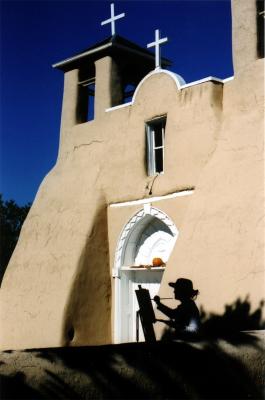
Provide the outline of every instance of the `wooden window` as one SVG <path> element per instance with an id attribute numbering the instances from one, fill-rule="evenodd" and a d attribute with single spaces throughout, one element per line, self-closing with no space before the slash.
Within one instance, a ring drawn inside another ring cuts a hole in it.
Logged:
<path id="1" fill-rule="evenodd" d="M 146 124 L 147 149 L 147 172 L 149 176 L 151 176 L 164 173 L 164 151 L 165 135 L 166 117 L 162 117 L 153 120 L 147 123 Z"/>

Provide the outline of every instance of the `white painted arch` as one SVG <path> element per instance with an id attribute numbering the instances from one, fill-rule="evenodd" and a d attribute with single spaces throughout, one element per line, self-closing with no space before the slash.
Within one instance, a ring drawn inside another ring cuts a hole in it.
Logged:
<path id="1" fill-rule="evenodd" d="M 133 234 L 136 236 L 140 231 L 144 223 L 144 219 L 148 216 L 154 217 L 159 220 L 165 225 L 172 235 L 173 237 L 177 238 L 179 232 L 173 221 L 163 212 L 157 208 L 153 207 L 148 204 L 148 205 L 136 213 L 128 222 L 124 227 L 121 233 L 116 250 L 115 255 L 115 263 L 113 271 L 113 277 L 120 277 L 120 268 L 122 267 L 124 256 L 124 254 L 129 237 Z"/>
<path id="2" fill-rule="evenodd" d="M 127 339 L 130 332 L 130 328 L 126 327 L 127 322 L 126 318 L 128 313 L 131 317 L 135 314 L 131 310 L 135 311 L 134 291 L 136 282 L 142 283 L 141 278 L 145 282 L 154 274 L 150 282 L 158 288 L 162 277 L 163 271 L 155 271 L 147 272 L 143 270 L 133 270 L 129 267 L 133 265 L 136 260 L 136 265 L 141 264 L 150 263 L 153 256 L 160 256 L 166 262 L 174 246 L 178 236 L 178 230 L 173 221 L 162 211 L 146 203 L 143 208 L 130 218 L 122 230 L 118 242 L 115 255 L 115 264 L 113 270 L 113 276 L 115 279 L 115 301 L 114 324 L 114 339 L 115 343 L 131 341 L 131 338 Z M 124 308 L 124 304 L 128 304 L 128 308 Z M 148 254 L 145 253 L 146 249 Z"/>

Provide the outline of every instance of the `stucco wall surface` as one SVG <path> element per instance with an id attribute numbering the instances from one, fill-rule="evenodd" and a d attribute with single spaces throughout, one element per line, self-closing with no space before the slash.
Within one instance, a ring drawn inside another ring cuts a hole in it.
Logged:
<path id="1" fill-rule="evenodd" d="M 257 13 L 256 0 L 249 0 L 245 1 L 239 0 L 232 0 L 231 3 L 232 8 L 233 26 L 232 34 L 233 54 L 233 60 L 234 72 L 235 76 L 246 68 L 257 59 Z"/>
<path id="2" fill-rule="evenodd" d="M 222 85 L 209 83 L 177 92 L 175 82 L 168 75 L 161 73 L 151 77 L 142 85 L 132 106 L 106 113 L 100 119 L 70 127 L 73 121 L 62 121 L 60 155 L 57 163 L 42 184 L 24 226 L 17 246 L 5 275 L 1 290 L 1 348 L 20 348 L 54 346 L 65 344 L 96 344 L 111 342 L 110 322 L 111 292 L 111 281 L 108 251 L 107 220 L 107 204 L 148 197 L 153 178 L 147 177 L 145 163 L 145 122 L 158 115 L 167 114 L 166 139 L 166 157 L 165 174 L 158 177 L 153 186 L 153 196 L 160 195 L 195 186 L 201 169 L 207 162 L 217 145 L 222 103 Z M 76 80 L 76 72 L 68 75 L 64 98 L 72 95 L 74 86 L 70 84 L 71 79 Z M 63 115 L 67 114 L 67 107 L 72 108 L 73 104 L 68 101 L 63 107 Z"/>
<path id="3" fill-rule="evenodd" d="M 189 204 L 182 230 L 165 271 L 160 293 L 162 297 L 169 297 L 173 290 L 167 285 L 179 277 L 186 277 L 192 280 L 194 287 L 200 291 L 197 302 L 207 314 L 215 313 L 221 315 L 225 310 L 225 306 L 234 305 L 239 298 L 241 302 L 248 301 L 251 311 L 263 309 L 263 304 L 265 289 L 264 255 L 264 104 L 263 77 L 264 69 L 263 60 L 259 60 L 240 73 L 235 79 L 224 86 L 223 109 L 223 116 L 218 145 L 212 157 L 202 170 L 194 193 Z"/>
<path id="4" fill-rule="evenodd" d="M 111 321 L 113 293 L 111 272 L 119 226 L 128 222 L 129 212 L 120 213 L 115 225 L 107 211 L 110 204 L 150 197 L 150 188 L 153 196 L 161 196 L 185 189 L 194 188 L 194 192 L 182 210 L 165 204 L 161 206 L 176 223 L 181 219 L 180 234 L 164 274 L 160 292 L 162 297 L 173 297 L 168 284 L 181 276 L 192 279 L 195 288 L 200 290 L 198 304 L 206 315 L 223 314 L 226 306 L 245 304 L 248 312 L 256 311 L 259 316 L 263 307 L 261 303 L 264 296 L 264 134 L 263 61 L 256 59 L 255 1 L 233 0 L 233 35 L 235 79 L 227 84 L 208 82 L 178 90 L 173 78 L 162 72 L 148 77 L 138 89 L 134 103 L 130 106 L 105 112 L 111 101 L 110 76 L 117 78 L 115 66 L 107 56 L 95 66 L 101 83 L 106 83 L 100 94 L 96 91 L 96 117 L 94 121 L 79 124 L 77 109 L 80 94 L 78 88 L 79 70 L 65 72 L 65 81 L 58 162 L 42 183 L 30 212 L 25 222 L 16 248 L 5 274 L 0 292 L 1 310 L 0 348 L 15 349 L 69 345 L 94 345 L 110 343 L 112 339 Z M 167 115 L 165 150 L 165 173 L 156 178 L 147 176 L 145 159 L 146 155 L 145 122 L 162 115 Z"/>

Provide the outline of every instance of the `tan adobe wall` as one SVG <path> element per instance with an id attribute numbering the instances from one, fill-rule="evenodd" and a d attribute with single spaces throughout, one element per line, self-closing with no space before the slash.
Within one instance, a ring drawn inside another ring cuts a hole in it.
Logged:
<path id="1" fill-rule="evenodd" d="M 264 298 L 265 289 L 264 258 L 264 127 L 263 122 L 264 112 L 263 74 L 264 70 L 263 59 L 248 68 L 235 79 L 224 86 L 223 119 L 217 148 L 209 162 L 202 170 L 183 223 L 183 228 L 166 269 L 160 295 L 164 298 L 172 294 L 172 289 L 167 284 L 181 276 L 192 279 L 195 289 L 201 290 L 197 302 L 208 313 L 224 314 L 225 306 L 235 304 L 238 298 L 243 302 L 246 298 L 251 307 L 250 313 L 261 308 L 260 303 Z"/>
<path id="2" fill-rule="evenodd" d="M 103 113 L 100 117 L 88 123 L 76 124 L 76 101 L 78 94 L 76 86 L 78 70 L 66 73 L 61 132 L 60 152 L 57 164 L 42 182 L 31 210 L 24 224 L 20 238 L 5 275 L 0 292 L 1 308 L 0 347 L 6 349 L 111 343 L 112 339 L 111 323 L 113 292 L 111 271 L 119 227 L 128 222 L 129 210 L 119 215 L 116 225 L 111 225 L 112 218 L 107 211 L 109 204 L 148 197 L 153 178 L 147 176 L 145 165 L 145 122 L 157 116 L 167 114 L 165 160 L 165 173 L 157 178 L 153 185 L 153 196 L 161 196 L 187 188 L 195 187 L 195 192 L 180 213 L 174 202 L 161 203 L 161 207 L 177 224 L 181 214 L 181 230 L 177 244 L 166 268 L 160 294 L 165 298 L 170 293 L 168 283 L 180 276 L 190 278 L 201 293 L 197 301 L 206 312 L 222 313 L 225 306 L 248 296 L 252 309 L 257 308 L 264 295 L 264 219 L 263 96 L 263 63 L 246 56 L 246 63 L 240 67 L 234 81 L 224 84 L 209 82 L 179 90 L 171 76 L 164 73 L 151 75 L 140 87 L 133 105 Z M 253 46 L 253 34 L 248 42 Z M 235 1 L 237 9 L 241 1 Z M 238 57 L 242 52 L 236 49 Z M 107 75 L 110 71 L 103 68 Z"/>
<path id="3" fill-rule="evenodd" d="M 101 119 L 75 126 L 69 136 L 62 137 L 59 162 L 42 183 L 30 213 L 24 225 L 20 239 L 5 276 L 1 290 L 2 318 L 6 323 L 1 331 L 1 343 L 4 348 L 15 348 L 56 346 L 69 343 L 67 335 L 72 335 L 72 326 L 75 334 L 72 344 L 98 344 L 111 342 L 110 322 L 111 294 L 111 281 L 108 252 L 107 219 L 107 204 L 148 196 L 149 188 L 154 178 L 147 177 L 145 167 L 145 131 L 144 122 L 159 114 L 167 114 L 165 174 L 158 178 L 153 187 L 153 196 L 169 193 L 186 187 L 195 186 L 201 169 L 208 161 L 217 145 L 222 103 L 222 85 L 210 83 L 178 91 L 172 78 L 162 72 L 146 80 L 139 91 L 134 105 L 105 114 Z"/>
<path id="4" fill-rule="evenodd" d="M 257 42 L 257 13 L 256 0 L 249 0 L 245 1 L 239 0 L 231 0 L 232 10 L 232 21 L 233 25 L 232 34 L 233 56 L 234 73 L 236 76 L 242 71 L 249 65 L 256 61 L 258 57 Z"/>

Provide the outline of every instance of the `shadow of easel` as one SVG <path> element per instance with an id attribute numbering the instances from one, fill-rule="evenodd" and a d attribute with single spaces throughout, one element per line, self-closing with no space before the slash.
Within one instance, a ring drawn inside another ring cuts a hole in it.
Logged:
<path id="1" fill-rule="evenodd" d="M 136 330 L 137 334 L 136 340 L 139 341 L 139 317 L 141 322 L 144 335 L 145 341 L 149 343 L 153 343 L 156 342 L 156 338 L 153 325 L 156 321 L 155 315 L 150 296 L 149 290 L 141 288 L 141 285 L 138 285 L 138 290 L 135 290 L 136 296 L 138 301 L 139 309 L 137 312 L 137 319 Z"/>

